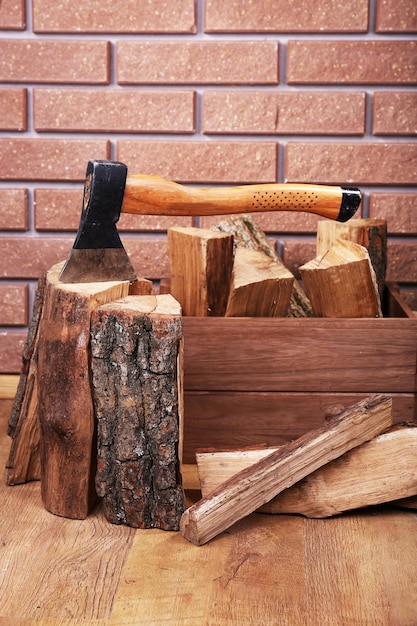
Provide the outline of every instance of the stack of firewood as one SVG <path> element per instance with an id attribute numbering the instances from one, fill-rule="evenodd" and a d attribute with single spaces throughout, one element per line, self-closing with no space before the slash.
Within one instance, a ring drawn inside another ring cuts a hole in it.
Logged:
<path id="1" fill-rule="evenodd" d="M 168 235 L 171 276 L 169 290 L 182 306 L 183 314 L 197 316 L 304 317 L 308 316 L 353 318 L 382 316 L 381 301 L 385 280 L 387 233 L 385 220 L 357 219 L 344 224 L 327 220 L 318 222 L 317 257 L 299 268 L 304 288 L 284 264 L 250 214 L 224 219 L 211 229 L 176 227 L 169 229 Z"/>

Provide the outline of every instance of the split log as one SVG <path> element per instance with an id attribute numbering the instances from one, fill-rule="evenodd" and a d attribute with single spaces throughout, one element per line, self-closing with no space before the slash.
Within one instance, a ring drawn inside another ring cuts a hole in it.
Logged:
<path id="1" fill-rule="evenodd" d="M 314 315 L 318 317 L 338 317 L 347 318 L 370 317 L 382 317 L 380 297 L 374 271 L 371 264 L 367 250 L 358 244 L 343 240 L 338 240 L 333 247 L 323 255 L 314 259 L 299 268 L 307 292 L 313 307 Z"/>
<path id="2" fill-rule="evenodd" d="M 90 313 L 98 306 L 126 295 L 129 288 L 129 281 L 69 284 L 59 282 L 59 274 L 63 264 L 54 265 L 47 273 L 43 311 L 38 330 L 38 368 L 37 372 L 38 408 L 41 436 L 41 485 L 42 497 L 45 508 L 53 514 L 75 519 L 84 519 L 97 500 L 94 485 L 96 455 L 92 448 L 95 443 L 95 422 L 92 398 L 90 360 Z"/>
<path id="3" fill-rule="evenodd" d="M 235 249 L 241 249 L 256 250 L 275 262 L 280 270 L 284 273 L 289 271 L 284 264 L 282 260 L 273 247 L 268 241 L 264 233 L 250 214 L 244 214 L 229 217 L 218 222 L 212 229 L 218 231 L 233 234 Z M 307 317 L 312 316 L 312 308 L 307 296 L 297 280 L 293 276 L 293 286 L 288 310 L 286 315 L 290 317 Z"/>
<path id="4" fill-rule="evenodd" d="M 182 418 L 182 331 L 181 308 L 171 295 L 127 297 L 99 308 L 92 314 L 91 339 L 94 402 L 97 420 L 98 457 L 95 483 L 98 495 L 102 497 L 105 516 L 110 522 L 140 528 L 159 528 L 165 530 L 178 530 L 180 519 L 185 507 L 180 470 L 180 461 Z"/>
<path id="5" fill-rule="evenodd" d="M 181 304 L 183 314 L 189 316 L 224 316 L 226 309 L 230 287 L 233 264 L 233 237 L 227 234 L 199 228 L 189 227 L 173 227 L 168 229 L 168 241 L 171 278 L 171 294 Z"/>
<path id="6" fill-rule="evenodd" d="M 355 448 L 315 471 L 299 482 L 282 492 L 258 510 L 265 513 L 276 514 L 301 514 L 308 517 L 319 518 L 332 516 L 349 510 L 388 502 L 417 495 L 417 427 L 409 426 L 390 430 Z M 274 452 L 277 448 L 252 449 L 220 452 L 198 452 L 196 456 L 202 494 L 203 498 L 221 484 L 243 469 L 250 466 Z"/>
<path id="7" fill-rule="evenodd" d="M 225 317 L 284 317 L 287 313 L 291 297 L 294 279 L 293 275 L 285 267 L 280 265 L 260 251 L 237 248 L 235 254 L 232 276 L 232 282 Z"/>
<path id="8" fill-rule="evenodd" d="M 8 434 L 13 438 L 6 466 L 6 485 L 15 485 L 34 480 L 39 480 L 41 475 L 40 460 L 40 435 L 38 415 L 37 378 L 38 344 L 38 330 L 43 308 L 46 274 L 39 279 L 35 295 L 31 319 L 28 330 L 27 338 L 22 353 L 22 366 L 17 390 L 14 400 L 8 426 Z"/>
<path id="9" fill-rule="evenodd" d="M 243 470 L 220 485 L 206 497 L 200 500 L 185 511 L 182 517 L 180 529 L 183 536 L 196 545 L 202 545 L 236 522 L 260 507 L 280 493 L 317 469 L 359 445 L 381 433 L 391 425 L 392 417 L 392 399 L 382 395 L 374 395 L 341 412 L 323 425 L 290 442 L 250 467 Z"/>
<path id="10" fill-rule="evenodd" d="M 368 252 L 372 266 L 375 272 L 380 295 L 382 296 L 385 282 L 387 258 L 387 222 L 383 219 L 372 219 L 354 219 L 343 223 L 330 220 L 323 220 L 318 222 L 317 231 L 317 256 L 321 256 L 327 252 L 338 240 L 342 239 L 354 242 L 364 247 Z"/>
<path id="11" fill-rule="evenodd" d="M 152 281 L 144 278 L 138 278 L 130 284 L 129 287 L 129 295 L 151 295 L 153 290 L 153 285 Z"/>

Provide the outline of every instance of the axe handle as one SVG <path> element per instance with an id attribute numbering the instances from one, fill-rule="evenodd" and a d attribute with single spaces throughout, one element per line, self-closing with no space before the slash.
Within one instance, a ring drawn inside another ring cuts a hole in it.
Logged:
<path id="1" fill-rule="evenodd" d="M 361 200 L 360 190 L 354 188 L 309 184 L 266 184 L 229 187 L 196 188 L 182 185 L 158 176 L 136 175 L 127 175 L 122 212 L 138 214 L 159 215 L 199 216 L 270 211 L 302 211 L 316 214 L 333 220 L 346 221 L 356 212 Z"/>

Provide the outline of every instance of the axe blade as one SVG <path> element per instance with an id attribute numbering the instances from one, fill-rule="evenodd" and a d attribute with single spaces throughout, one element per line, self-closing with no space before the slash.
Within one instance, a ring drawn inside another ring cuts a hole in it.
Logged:
<path id="1" fill-rule="evenodd" d="M 129 258 L 123 246 L 116 228 L 116 224 L 119 219 L 124 195 L 127 173 L 127 167 L 121 163 L 112 161 L 90 160 L 87 167 L 84 189 L 83 203 L 80 222 L 74 245 L 62 270 L 59 277 L 60 281 L 64 283 L 72 283 L 95 282 L 127 280 L 133 281 L 137 278 Z"/>

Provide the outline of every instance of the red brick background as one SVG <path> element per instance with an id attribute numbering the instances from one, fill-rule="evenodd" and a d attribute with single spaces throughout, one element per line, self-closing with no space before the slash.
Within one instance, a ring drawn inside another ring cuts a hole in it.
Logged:
<path id="1" fill-rule="evenodd" d="M 358 185 L 364 191 L 363 216 L 382 216 L 388 219 L 389 241 L 388 279 L 398 281 L 406 290 L 417 293 L 417 4 L 415 0 L 293 0 L 150 0 L 134 3 L 117 0 L 31 0 L 1 0 L 0 13 L 0 373 L 17 373 L 37 279 L 46 268 L 67 256 L 79 221 L 84 173 L 89 158 L 110 158 L 125 161 L 131 173 L 158 174 L 189 184 L 213 185 L 295 181 Z M 121 216 L 120 227 L 123 241 L 139 274 L 154 280 L 167 274 L 166 228 L 174 224 L 210 224 L 208 219 Z M 257 217 L 292 271 L 314 255 L 315 216 L 274 212 Z"/>

